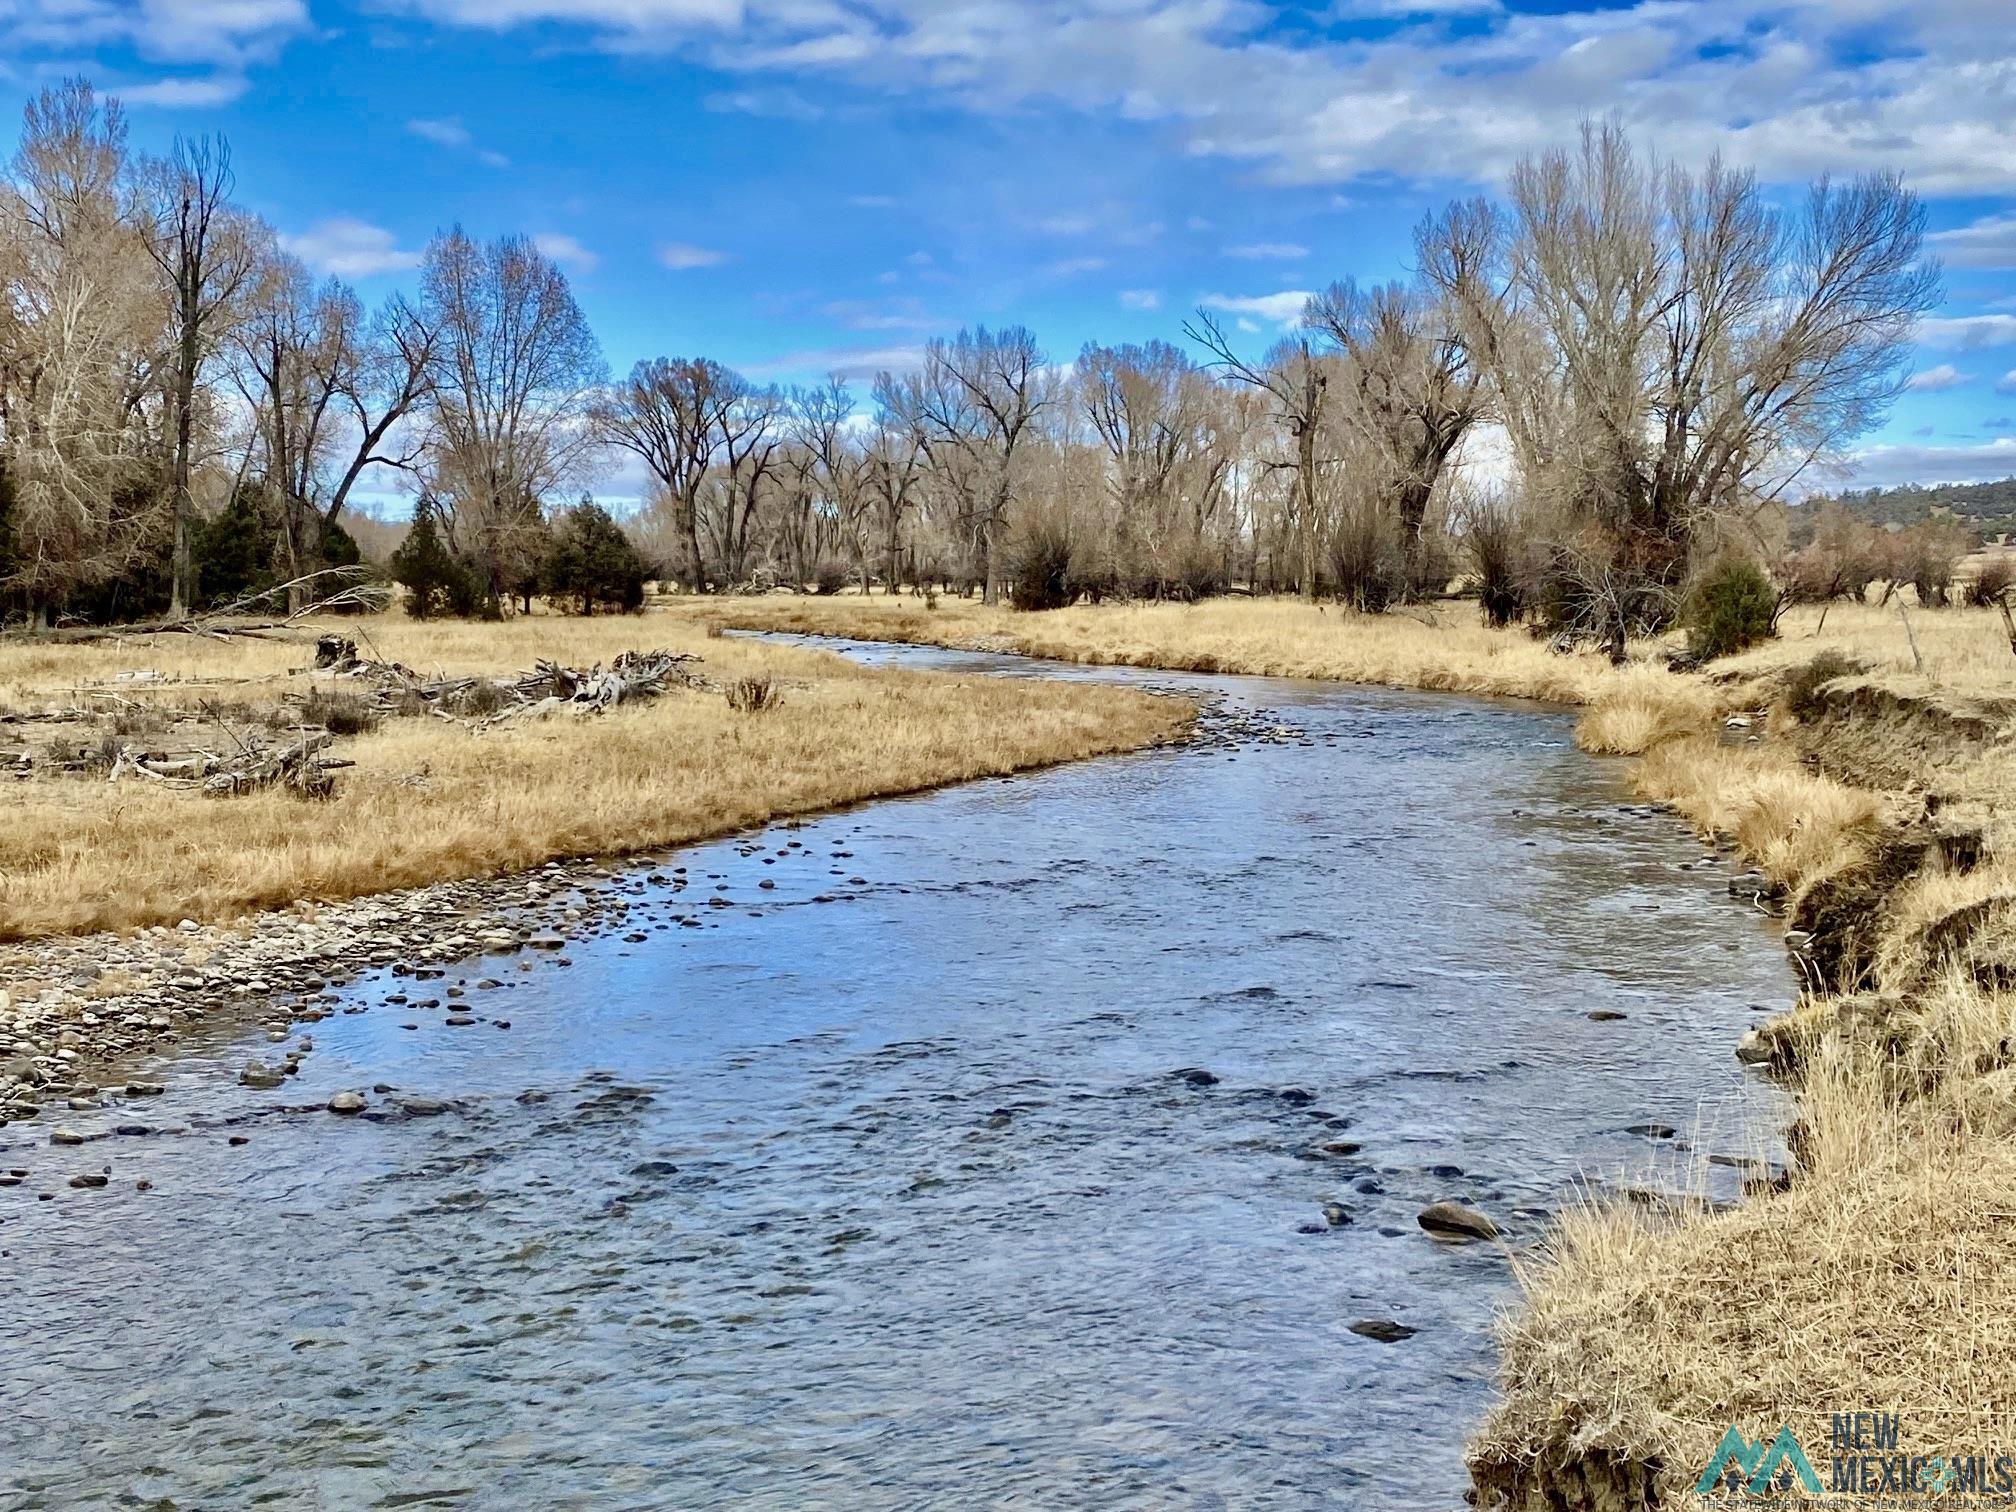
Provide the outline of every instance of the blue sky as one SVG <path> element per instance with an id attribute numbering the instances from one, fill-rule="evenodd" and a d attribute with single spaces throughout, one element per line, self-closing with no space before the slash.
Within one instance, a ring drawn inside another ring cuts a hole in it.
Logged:
<path id="1" fill-rule="evenodd" d="M 1569 139 L 1582 116 L 1615 112 L 1658 151 L 1694 160 L 1717 148 L 1788 187 L 1819 173 L 1896 167 L 1928 198 L 1948 304 L 1923 330 L 1917 377 L 1884 431 L 1867 439 L 1852 482 L 1980 478 L 2016 472 L 2016 31 L 2008 0 L 1658 0 L 1612 5 L 1484 0 L 155 0 L 0 0 L 0 70 L 17 98 L 50 79 L 79 72 L 128 99 L 139 143 L 158 148 L 176 132 L 223 131 L 233 142 L 243 200 L 271 220 L 307 260 L 376 296 L 404 282 L 433 230 L 457 219 L 477 235 L 527 231 L 562 260 L 617 371 L 643 355 L 704 354 L 780 382 L 905 363 L 927 337 L 972 321 L 1026 323 L 1060 360 L 1089 340 L 1175 339 L 1190 308 L 1212 304 L 1262 346 L 1306 292 L 1339 277 L 1402 274 L 1413 221 L 1452 194 L 1492 188 L 1520 154 Z"/>

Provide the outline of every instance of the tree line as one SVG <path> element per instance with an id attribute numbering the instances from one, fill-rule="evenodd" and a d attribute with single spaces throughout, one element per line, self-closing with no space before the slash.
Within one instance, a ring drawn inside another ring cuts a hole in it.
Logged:
<path id="1" fill-rule="evenodd" d="M 391 566 L 424 612 L 501 613 L 542 593 L 585 608 L 634 605 L 648 576 L 693 593 L 758 588 L 957 591 L 1037 609 L 1084 599 L 1193 599 L 1235 588 L 1336 597 L 1369 611 L 1470 584 L 1496 622 L 1525 618 L 1611 646 L 1671 621 L 1708 561 L 1768 554 L 1760 519 L 1882 413 L 1901 385 L 1912 326 L 1939 294 L 1918 200 L 1894 175 L 1818 184 L 1788 206 L 1718 159 L 1697 170 L 1648 159 L 1613 125 L 1516 167 L 1504 198 L 1456 201 L 1417 227 L 1413 276 L 1377 286 L 1332 283 L 1262 356 L 1203 310 L 1170 342 L 1085 346 L 1062 362 L 1024 328 L 972 328 L 927 344 L 915 369 L 801 388 L 762 384 L 706 357 L 655 357 L 614 379 L 562 270 L 527 238 L 440 233 L 426 249 L 416 288 L 369 310 L 339 279 L 317 280 L 260 220 L 234 204 L 230 152 L 222 141 L 180 141 L 161 159 L 131 151 L 119 104 L 72 80 L 29 102 L 0 206 L 0 614 L 37 621 L 176 613 L 357 559 L 345 509 L 395 475 L 414 500 L 414 527 Z M 648 481 L 643 500 L 619 522 L 584 494 L 622 456 Z"/>

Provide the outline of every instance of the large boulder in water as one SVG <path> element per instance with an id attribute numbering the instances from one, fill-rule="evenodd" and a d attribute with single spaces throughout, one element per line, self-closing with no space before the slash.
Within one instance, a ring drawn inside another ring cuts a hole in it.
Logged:
<path id="1" fill-rule="evenodd" d="M 1441 1201 L 1421 1210 L 1418 1216 L 1420 1227 L 1439 1240 L 1456 1241 L 1497 1238 L 1499 1232 L 1494 1223 L 1485 1215 L 1452 1202 Z"/>

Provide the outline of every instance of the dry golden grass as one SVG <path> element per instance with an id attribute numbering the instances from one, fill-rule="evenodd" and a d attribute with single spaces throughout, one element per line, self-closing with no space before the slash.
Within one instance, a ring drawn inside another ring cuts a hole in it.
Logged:
<path id="1" fill-rule="evenodd" d="M 478 732 L 428 718 L 396 719 L 338 746 L 355 763 L 329 803 L 308 803 L 275 791 L 222 800 L 140 784 L 53 778 L 9 784 L 7 825 L 0 832 L 0 939 L 226 916 L 306 898 L 332 899 L 441 880 L 506 872 L 558 857 L 657 849 L 804 811 L 1144 745 L 1177 732 L 1191 716 L 1187 704 L 1099 686 L 872 671 L 822 653 L 703 636 L 698 627 L 653 617 L 586 620 L 527 618 L 496 626 L 370 619 L 362 627 L 381 654 L 419 670 L 510 671 L 550 656 L 577 665 L 645 644 L 695 651 L 716 683 L 758 674 L 783 684 L 781 708 L 737 715 L 718 692 L 685 692 L 595 717 L 557 717 Z M 175 703 L 204 694 L 251 702 L 305 682 L 303 645 L 165 637 L 90 646 L 0 646 L 0 687 L 22 708 L 75 701 L 69 689 L 143 667 L 183 681 L 130 697 Z"/>
<path id="2" fill-rule="evenodd" d="M 1639 793 L 1677 809 L 1704 837 L 1727 836 L 1767 874 L 1795 889 L 1814 878 L 1853 862 L 1874 835 L 1884 810 L 1878 797 L 1809 771 L 1781 749 L 1723 745 L 1711 736 L 1696 735 L 1661 745 L 1645 756 L 1632 775 Z"/>
<path id="3" fill-rule="evenodd" d="M 790 631 L 1018 653 L 1080 663 L 1329 680 L 1586 705 L 1619 682 L 1619 673 L 1599 656 L 1556 654 L 1524 631 L 1494 631 L 1481 624 L 1475 605 L 1460 603 L 1420 607 L 1374 616 L 1282 598 L 1222 598 L 1191 605 L 1138 604 L 1077 607 L 1040 613 L 1024 613 L 946 598 L 934 610 L 909 597 L 762 597 L 666 603 L 669 612 L 735 628 Z"/>
<path id="4" fill-rule="evenodd" d="M 1636 647 L 1640 659 L 1621 669 L 1596 654 L 1559 654 L 1524 630 L 1493 630 L 1482 624 L 1474 604 L 1421 606 L 1376 617 L 1284 599 L 1217 599 L 1194 605 L 1154 604 L 1079 607 L 1031 615 L 944 599 L 934 611 L 911 599 L 844 596 L 815 598 L 769 596 L 683 604 L 671 600 L 672 612 L 733 628 L 775 630 L 1018 653 L 1080 663 L 1338 681 L 1485 696 L 1519 697 L 1589 708 L 1577 737 L 1594 754 L 1635 755 L 1666 739 L 1711 727 L 1728 695 L 1697 678 L 1684 677 L 1643 659 L 1653 648 Z"/>
<path id="5" fill-rule="evenodd" d="M 1902 1414 L 1907 1454 L 1975 1453 L 2016 1438 L 2007 1387 L 2016 1359 L 2016 1223 L 2016 1141 L 1947 1118 L 1945 1108 L 1902 1113 L 1878 1099 L 1864 1076 L 1814 1077 L 1803 1104 L 1812 1135 L 1802 1178 L 1787 1191 L 1715 1215 L 1663 1216 L 1621 1206 L 1570 1214 L 1551 1239 L 1545 1264 L 1528 1281 L 1525 1308 L 1503 1328 L 1503 1401 L 1471 1445 L 1477 1479 L 1517 1509 L 1628 1504 L 1548 1498 L 1609 1462 L 1658 1467 L 1652 1506 L 1693 1506 L 1692 1488 L 1728 1426 L 1765 1439 L 1789 1423 L 1827 1481 L 1830 1413 L 1871 1409 Z"/>
<path id="6" fill-rule="evenodd" d="M 1838 603 L 1825 609 L 1807 605 L 1787 611 L 1778 638 L 1716 665 L 1717 673 L 1751 676 L 1780 671 L 1808 662 L 1822 651 L 1833 651 L 1860 661 L 1890 686 L 1902 691 L 1946 690 L 1984 698 L 2016 696 L 2016 662 L 2001 615 L 1992 609 L 1907 609 L 1909 633 L 1898 609 Z M 1910 642 L 1915 636 L 1919 655 L 1914 659 Z"/>

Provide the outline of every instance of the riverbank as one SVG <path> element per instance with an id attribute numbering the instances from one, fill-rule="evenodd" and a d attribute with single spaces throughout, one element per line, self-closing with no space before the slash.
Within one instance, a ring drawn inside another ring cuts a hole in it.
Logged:
<path id="1" fill-rule="evenodd" d="M 0 642 L 0 738 L 13 754 L 0 768 L 9 814 L 0 838 L 0 1047 L 16 1091 L 180 1031 L 204 990 L 262 980 L 276 992 L 401 949 L 395 936 L 437 906 L 482 908 L 488 898 L 413 891 L 516 875 L 551 862 L 656 851 L 791 815 L 1150 745 L 1182 736 L 1196 715 L 1190 702 L 1102 686 L 869 670 L 824 653 L 718 638 L 664 617 L 583 620 L 537 617 L 496 625 L 421 623 L 395 616 L 333 622 L 274 640 L 177 634 L 93 642 Z M 400 663 L 420 678 L 516 673 L 546 659 L 582 667 L 650 646 L 690 656 L 693 685 L 595 714 L 557 711 L 496 723 L 474 709 L 372 704 L 365 680 L 311 667 L 317 630 L 355 638 L 371 660 Z M 109 781 L 120 751 L 174 750 L 193 739 L 224 750 L 281 746 L 322 725 L 334 726 L 335 794 L 318 802 L 277 788 L 223 797 L 130 773 Z M 771 706 L 752 712 L 733 707 L 727 693 L 748 680 L 771 688 Z M 380 918 L 371 900 L 412 894 L 419 912 Z M 448 931 L 471 939 L 499 929 L 480 917 Z"/>
<path id="2" fill-rule="evenodd" d="M 1503 1329 L 1502 1402 L 1474 1440 L 1470 1464 L 1482 1505 L 1522 1509 L 1664 1507 L 1685 1504 L 1729 1427 L 1765 1443 L 1789 1425 L 1827 1482 L 1832 1414 L 1859 1411 L 1900 1415 L 1903 1454 L 1991 1457 L 2016 1440 L 2016 1418 L 1999 1386 L 2016 1359 L 2016 1141 L 2016 831 L 2016 666 L 1998 616 L 1986 611 L 1898 612 L 1855 606 L 1793 612 L 1780 640 L 1695 676 L 1556 656 L 1530 639 L 1463 622 L 1468 606 L 1370 620 L 1281 603 L 1086 609 L 1025 617 L 964 604 L 769 599 L 686 608 L 716 624 L 1018 651 L 1085 662 L 1316 677 L 1542 698 L 1584 706 L 1578 740 L 1591 751 L 1639 755 L 1635 785 L 1756 865 L 1752 895 L 1789 916 L 1788 942 L 1811 987 L 1799 1005 L 1738 1050 L 1784 1076 L 1798 1100 L 1794 1170 L 1734 1209 L 1688 1200 L 1573 1211 L 1521 1265 L 1526 1303 Z"/>

